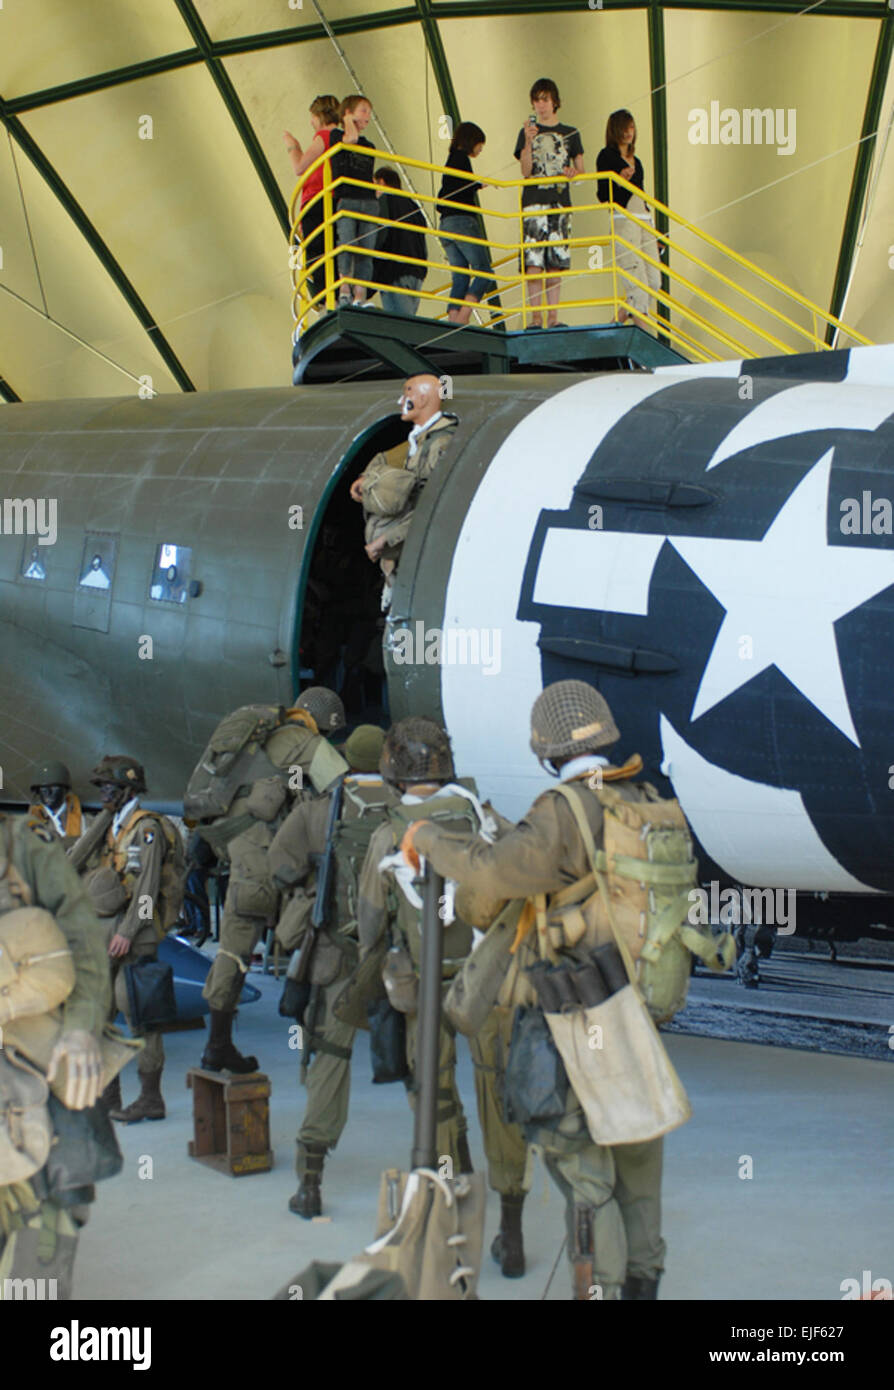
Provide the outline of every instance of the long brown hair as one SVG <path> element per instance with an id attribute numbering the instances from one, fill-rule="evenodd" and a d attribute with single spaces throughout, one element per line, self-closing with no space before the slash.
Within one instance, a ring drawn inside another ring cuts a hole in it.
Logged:
<path id="1" fill-rule="evenodd" d="M 621 109 L 611 113 L 607 121 L 605 140 L 606 146 L 619 148 L 627 128 L 631 124 L 635 125 L 635 121 L 631 112 L 625 109 Z M 635 136 L 630 145 L 628 153 L 632 156 L 635 152 Z"/>

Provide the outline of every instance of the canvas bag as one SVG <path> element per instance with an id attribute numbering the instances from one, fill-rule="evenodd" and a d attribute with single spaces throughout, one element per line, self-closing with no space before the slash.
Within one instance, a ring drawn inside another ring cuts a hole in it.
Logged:
<path id="1" fill-rule="evenodd" d="M 594 839 L 580 800 L 569 787 L 567 797 L 586 848 L 602 898 L 607 921 L 629 981 L 603 1003 L 589 1008 L 571 1007 L 545 1015 L 584 1114 L 591 1137 L 601 1146 L 649 1141 L 681 1125 L 692 1116 L 689 1102 L 636 983 L 636 968 L 624 936 L 616 929 L 604 874 L 599 867 Z M 543 959 L 556 959 L 548 940 L 545 900 L 539 900 L 537 912 L 538 939 Z"/>
<path id="2" fill-rule="evenodd" d="M 47 1104 L 48 1088 L 45 1077 L 7 1044 L 0 1052 L 0 1185 L 7 1185 L 26 1180 L 46 1165 L 52 1140 L 52 1128 Z"/>

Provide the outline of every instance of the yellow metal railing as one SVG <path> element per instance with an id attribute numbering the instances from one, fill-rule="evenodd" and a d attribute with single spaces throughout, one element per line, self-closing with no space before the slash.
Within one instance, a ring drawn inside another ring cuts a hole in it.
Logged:
<path id="1" fill-rule="evenodd" d="M 477 315 L 485 315 L 490 328 L 517 318 L 522 328 L 546 310 L 547 280 L 561 281 L 561 311 L 587 311 L 576 322 L 593 323 L 616 321 L 631 288 L 640 290 L 636 319 L 675 346 L 682 355 L 696 361 L 826 350 L 825 331 L 828 324 L 838 330 L 836 347 L 870 343 L 869 339 L 614 172 L 576 174 L 570 182 L 595 195 L 594 182 L 607 181 L 609 201 L 574 202 L 572 226 L 589 225 L 589 233 L 568 236 L 571 269 L 525 271 L 523 250 L 549 247 L 550 241 L 524 242 L 523 188 L 543 184 L 543 178 L 503 180 L 474 176 L 488 190 L 515 191 L 514 208 L 481 207 L 482 217 L 497 220 L 497 229 L 511 221 L 517 239 L 483 238 L 446 233 L 434 226 L 424 229 L 443 252 L 443 240 L 487 247 L 496 289 L 483 300 Z M 370 294 L 379 289 L 431 303 L 436 319 L 467 302 L 450 295 L 451 280 L 432 289 L 413 289 L 340 275 L 338 238 L 338 224 L 345 217 L 380 228 L 401 228 L 407 225 L 361 212 L 340 213 L 335 205 L 339 186 L 350 183 L 353 197 L 360 188 L 374 199 L 378 186 L 355 177 L 332 178 L 332 159 L 339 145 L 320 156 L 299 179 L 290 202 L 292 306 L 298 332 L 304 332 L 312 313 L 334 310 L 340 290 L 361 284 Z M 303 239 L 296 210 L 305 182 L 322 167 L 323 188 L 304 205 L 303 214 L 322 201 L 323 222 Z M 344 146 L 392 166 L 437 174 L 456 173 L 441 166 L 364 147 Z M 375 247 L 357 247 L 357 253 L 377 263 L 398 261 L 410 271 L 451 269 L 430 259 L 412 261 Z M 429 194 L 411 193 L 419 204 L 448 206 L 459 214 L 475 215 L 476 209 Z M 620 189 L 639 197 L 651 216 L 643 217 L 615 201 Z M 323 270 L 325 288 L 314 293 L 310 274 Z M 630 240 L 634 227 L 643 233 L 645 245 Z M 532 287 L 539 291 L 540 304 L 528 304 Z M 657 286 L 641 277 L 650 266 Z M 314 242 L 314 263 L 308 264 L 308 247 Z M 659 245 L 668 247 L 668 260 L 660 259 Z M 652 224 L 663 219 L 667 232 Z M 433 205 L 430 221 L 438 220 Z"/>

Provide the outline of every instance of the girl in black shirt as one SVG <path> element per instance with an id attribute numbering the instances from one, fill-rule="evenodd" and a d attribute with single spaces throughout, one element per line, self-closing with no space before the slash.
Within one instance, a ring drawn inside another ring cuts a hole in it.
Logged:
<path id="1" fill-rule="evenodd" d="M 618 308 L 617 322 L 624 323 L 629 317 L 639 327 L 649 330 L 648 314 L 650 297 L 660 285 L 660 270 L 638 253 L 643 252 L 655 261 L 659 261 L 659 246 L 651 229 L 654 225 L 651 209 L 641 198 L 614 181 L 606 178 L 598 181 L 598 199 L 604 203 L 612 203 L 612 234 L 632 244 L 617 243 L 616 264 L 632 278 L 624 276 L 626 305 Z M 632 114 L 624 108 L 611 114 L 606 125 L 606 144 L 597 157 L 596 172 L 615 172 L 639 189 L 643 189 L 643 165 L 635 153 L 636 127 Z M 629 214 L 639 219 L 634 222 Z"/>
<path id="2" fill-rule="evenodd" d="M 451 289 L 451 299 L 464 301 L 463 305 L 452 303 L 447 316 L 450 322 L 464 324 L 468 322 L 474 306 L 485 296 L 496 292 L 496 285 L 490 274 L 492 268 L 487 247 L 453 237 L 481 237 L 476 211 L 478 207 L 477 190 L 483 186 L 472 178 L 471 159 L 480 154 L 485 144 L 485 133 L 473 122 L 461 122 L 454 133 L 445 167 L 458 172 L 444 174 L 437 198 L 462 205 L 458 208 L 439 202 L 440 230 L 453 236 L 443 236 L 442 242 L 447 258 L 454 270 Z M 470 282 L 469 270 L 475 273 Z"/>

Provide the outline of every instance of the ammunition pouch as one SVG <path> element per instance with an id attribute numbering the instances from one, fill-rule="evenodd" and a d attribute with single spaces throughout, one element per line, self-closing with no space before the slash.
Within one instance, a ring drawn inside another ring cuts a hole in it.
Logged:
<path id="1" fill-rule="evenodd" d="M 278 776 L 259 779 L 252 784 L 245 803 L 246 812 L 265 823 L 273 821 L 282 808 L 287 796 L 286 787 Z"/>
<path id="2" fill-rule="evenodd" d="M 231 875 L 227 896 L 227 903 L 238 916 L 269 918 L 274 916 L 278 903 L 278 893 L 271 883 L 262 879 L 238 879 Z"/>
<path id="3" fill-rule="evenodd" d="M 382 977 L 382 968 L 386 951 L 384 939 L 355 967 L 333 1006 L 332 1013 L 338 1020 L 355 1028 L 369 1030 L 370 1026 L 367 1013 L 367 1005 L 378 1000 L 388 1000 Z"/>
<path id="4" fill-rule="evenodd" d="M 283 950 L 289 952 L 298 948 L 310 924 L 314 903 L 314 896 L 299 888 L 289 897 L 278 920 L 275 930 L 276 939 Z"/>
<path id="5" fill-rule="evenodd" d="M 49 1091 L 46 1080 L 37 1069 L 7 1044 L 0 1051 L 0 1186 L 16 1183 L 28 1179 L 46 1164 L 52 1141 L 52 1127 L 47 1104 Z"/>
<path id="6" fill-rule="evenodd" d="M 84 887 L 98 916 L 109 917 L 116 915 L 127 903 L 130 895 L 119 876 L 112 867 L 96 868 L 84 877 Z"/>
<path id="7" fill-rule="evenodd" d="M 17 908 L 0 916 L 0 1027 L 18 1017 L 40 1014 L 56 1007 L 70 994 L 75 982 L 75 970 L 68 944 L 50 913 L 41 908 L 28 906 Z"/>
<path id="8" fill-rule="evenodd" d="M 404 946 L 393 946 L 387 951 L 382 971 L 382 978 L 389 1002 L 394 1009 L 403 1014 L 416 1014 L 418 1009 L 418 976 L 409 953 Z"/>

